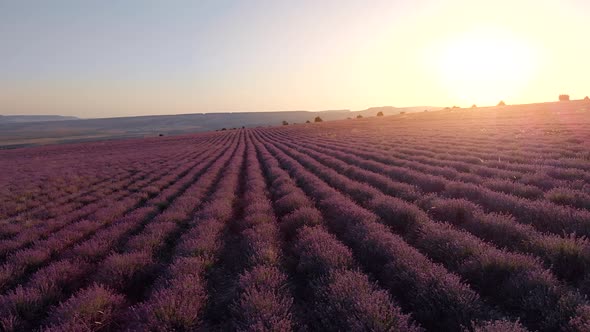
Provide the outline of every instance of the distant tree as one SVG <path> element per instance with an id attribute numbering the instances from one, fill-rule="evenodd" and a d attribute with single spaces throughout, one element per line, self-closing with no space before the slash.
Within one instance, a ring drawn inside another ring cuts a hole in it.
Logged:
<path id="1" fill-rule="evenodd" d="M 497 106 L 506 106 L 505 102 L 504 101 L 500 101 Z"/>
<path id="2" fill-rule="evenodd" d="M 470 107 L 473 108 L 477 108 L 477 106 L 478 105 L 474 104 Z"/>
<path id="3" fill-rule="evenodd" d="M 405 111 L 401 111 L 401 112 L 398 113 L 400 114 L 406 114 L 406 112 Z"/>
<path id="4" fill-rule="evenodd" d="M 226 131 L 227 129 L 226 128 L 222 128 L 221 131 Z"/>
<path id="5" fill-rule="evenodd" d="M 322 118 L 318 116 L 316 118 L 315 116 L 314 122 L 317 122 L 315 123 L 319 122 L 323 122 Z"/>
<path id="6" fill-rule="evenodd" d="M 160 134 L 157 136 L 162 137 L 165 135 L 160 133 Z"/>
<path id="7" fill-rule="evenodd" d="M 378 118 L 380 116 L 384 116 L 383 112 L 381 111 L 380 110 L 377 114 Z"/>
<path id="8" fill-rule="evenodd" d="M 562 94 L 560 95 L 559 96 L 559 101 L 568 101 L 570 100 L 570 96 L 566 94 Z"/>
<path id="9" fill-rule="evenodd" d="M 308 119 L 306 122 L 307 124 L 311 123 Z"/>
<path id="10" fill-rule="evenodd" d="M 356 116 L 357 119 L 359 119 L 363 118 L 363 116 L 359 114 L 359 115 Z"/>
<path id="11" fill-rule="evenodd" d="M 584 101 L 590 101 L 590 97 L 586 96 L 584 99 Z"/>
<path id="12" fill-rule="evenodd" d="M 242 129 L 245 129 L 245 126 L 242 126 Z"/>
<path id="13" fill-rule="evenodd" d="M 290 125 L 289 124 L 287 121 L 283 120 L 282 123 L 283 127 L 284 126 Z"/>

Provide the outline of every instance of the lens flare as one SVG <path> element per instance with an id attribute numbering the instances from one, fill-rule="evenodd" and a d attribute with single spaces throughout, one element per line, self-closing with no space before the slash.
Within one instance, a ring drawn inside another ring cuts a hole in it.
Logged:
<path id="1" fill-rule="evenodd" d="M 507 99 L 516 94 L 532 80 L 538 66 L 538 52 L 525 41 L 509 33 L 490 30 L 480 30 L 463 34 L 450 39 L 445 43 L 442 53 L 437 59 L 439 76 L 451 97 L 456 98 L 465 103 L 491 104 L 496 103 L 501 99 Z"/>

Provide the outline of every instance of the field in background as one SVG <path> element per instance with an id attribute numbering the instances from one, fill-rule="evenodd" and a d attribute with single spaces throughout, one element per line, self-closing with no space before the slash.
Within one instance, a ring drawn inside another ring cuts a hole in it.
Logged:
<path id="1" fill-rule="evenodd" d="M 387 106 L 370 108 L 362 111 L 337 110 L 313 112 L 305 111 L 221 113 L 163 115 L 89 119 L 77 119 L 69 117 L 51 116 L 0 116 L 0 149 L 10 149 L 51 144 L 74 143 L 153 137 L 174 135 L 246 127 L 263 127 L 281 125 L 283 121 L 293 124 L 309 121 L 313 122 L 315 117 L 319 115 L 324 121 L 339 120 L 359 116 L 375 116 L 379 111 L 388 116 L 402 112 L 412 112 L 437 109 L 432 107 L 419 107 L 399 108 Z"/>
<path id="2" fill-rule="evenodd" d="M 590 233 L 590 104 L 580 101 L 480 109 L 458 109 L 268 128 L 241 129 L 190 135 L 50 146 L 0 151 L 0 330 L 15 331 L 46 328 L 50 331 L 76 330 L 210 330 L 289 331 L 305 327 L 313 331 L 457 331 L 464 329 L 482 331 L 590 331 L 590 244 L 586 238 Z"/>

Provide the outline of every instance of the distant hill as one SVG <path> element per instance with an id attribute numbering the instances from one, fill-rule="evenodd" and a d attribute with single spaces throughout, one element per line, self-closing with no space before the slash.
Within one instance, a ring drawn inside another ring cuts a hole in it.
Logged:
<path id="1" fill-rule="evenodd" d="M 384 106 L 380 107 L 373 107 L 354 113 L 359 113 L 365 117 L 368 116 L 376 116 L 377 113 L 382 112 L 384 116 L 391 115 L 396 115 L 402 112 L 410 113 L 413 112 L 422 112 L 425 110 L 437 110 L 441 108 L 439 107 L 424 106 L 412 107 L 401 108 L 390 106 Z"/>
<path id="2" fill-rule="evenodd" d="M 315 117 L 320 116 L 324 121 L 339 120 L 355 117 L 360 114 L 364 117 L 375 116 L 378 111 L 383 111 L 384 115 L 398 114 L 403 111 L 409 112 L 418 111 L 423 111 L 424 107 L 399 108 L 389 107 L 371 108 L 361 111 L 339 110 L 321 111 L 317 112 L 303 111 L 226 113 L 187 114 L 91 119 L 80 119 L 73 117 L 51 116 L 2 116 L 0 122 L 0 147 L 10 148 L 46 144 L 89 141 L 164 135 L 169 135 L 216 130 L 226 128 L 252 127 L 281 125 L 282 121 L 286 121 L 290 124 L 313 122 Z"/>
<path id="3" fill-rule="evenodd" d="M 76 120 L 79 118 L 71 116 L 49 115 L 0 115 L 0 124 L 9 123 L 17 123 L 40 122 L 57 121 L 72 120 Z"/>

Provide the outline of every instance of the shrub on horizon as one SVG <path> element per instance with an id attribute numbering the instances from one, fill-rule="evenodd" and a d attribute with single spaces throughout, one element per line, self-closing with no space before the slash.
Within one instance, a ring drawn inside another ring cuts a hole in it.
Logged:
<path id="1" fill-rule="evenodd" d="M 584 99 L 584 101 L 590 101 L 590 97 L 588 96 L 587 95 Z"/>
<path id="2" fill-rule="evenodd" d="M 314 122 L 323 122 L 323 119 L 321 117 L 317 116 L 316 118 L 315 116 Z"/>
<path id="3" fill-rule="evenodd" d="M 380 116 L 384 116 L 383 112 L 381 111 L 380 110 L 377 114 L 378 118 Z"/>
<path id="4" fill-rule="evenodd" d="M 359 119 L 363 118 L 363 116 L 359 114 L 359 116 L 358 114 L 356 118 Z"/>
<path id="5" fill-rule="evenodd" d="M 282 123 L 283 127 L 284 126 L 290 125 L 289 124 L 287 121 L 283 120 Z"/>
<path id="6" fill-rule="evenodd" d="M 503 100 L 499 102 L 497 106 L 506 106 L 506 104 Z"/>
<path id="7" fill-rule="evenodd" d="M 559 95 L 559 101 L 570 101 L 570 96 L 566 94 L 563 94 Z"/>

